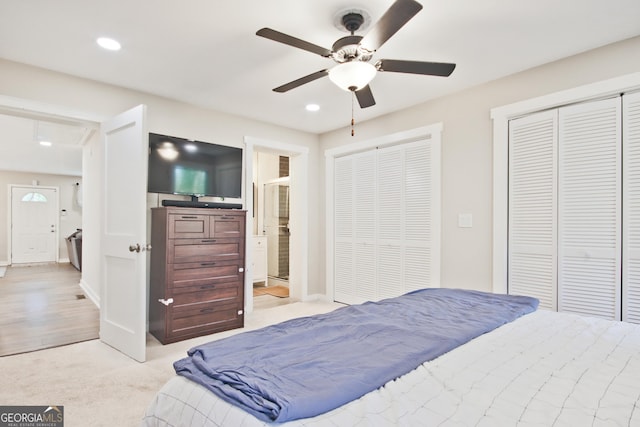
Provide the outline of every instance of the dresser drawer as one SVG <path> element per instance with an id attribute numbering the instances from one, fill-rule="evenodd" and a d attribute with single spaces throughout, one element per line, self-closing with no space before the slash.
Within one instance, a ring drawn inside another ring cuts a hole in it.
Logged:
<path id="1" fill-rule="evenodd" d="M 167 279 L 169 288 L 174 290 L 187 287 L 200 286 L 219 283 L 238 282 L 243 283 L 244 271 L 243 260 L 231 260 L 233 261 L 187 263 L 173 264 L 168 265 Z"/>
<path id="2" fill-rule="evenodd" d="M 242 238 L 245 234 L 245 226 L 244 215 L 211 215 L 209 225 L 209 237 L 224 238 L 224 237 L 237 238 Z"/>
<path id="3" fill-rule="evenodd" d="M 243 284 L 238 282 L 227 282 L 225 283 L 211 283 L 179 288 L 174 288 L 167 298 L 172 297 L 174 301 L 174 305 L 182 305 L 210 301 L 214 301 L 234 299 L 242 297 Z"/>
<path id="4" fill-rule="evenodd" d="M 228 301 L 224 302 L 206 302 L 181 306 L 175 306 L 170 309 L 169 322 L 169 341 L 186 336 L 195 336 L 227 329 L 231 327 L 239 327 L 243 326 L 243 311 L 241 305 L 235 301 Z"/>
<path id="5" fill-rule="evenodd" d="M 218 261 L 238 259 L 244 258 L 244 240 L 237 238 L 222 238 L 218 239 L 175 239 L 170 241 L 168 247 L 167 262 L 172 264 L 177 263 Z"/>
<path id="6" fill-rule="evenodd" d="M 168 237 L 169 239 L 178 238 L 204 238 L 209 237 L 209 229 L 210 217 L 209 215 L 187 214 L 170 214 L 168 228 L 169 226 Z"/>

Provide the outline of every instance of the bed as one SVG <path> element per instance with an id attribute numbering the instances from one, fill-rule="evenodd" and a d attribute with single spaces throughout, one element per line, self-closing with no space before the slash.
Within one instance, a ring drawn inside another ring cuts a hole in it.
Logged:
<path id="1" fill-rule="evenodd" d="M 512 310 L 512 319 L 502 321 L 489 331 L 479 333 L 475 336 L 357 398 L 315 416 L 288 420 L 277 425 L 292 426 L 344 426 L 348 425 L 451 426 L 553 425 L 557 426 L 596 425 L 640 425 L 640 327 L 631 324 L 540 310 L 533 308 Z M 263 426 L 274 424 L 258 417 L 186 376 L 178 375 L 170 380 L 157 394 L 147 410 L 142 426 Z M 259 335 L 249 335 L 253 341 Z"/>

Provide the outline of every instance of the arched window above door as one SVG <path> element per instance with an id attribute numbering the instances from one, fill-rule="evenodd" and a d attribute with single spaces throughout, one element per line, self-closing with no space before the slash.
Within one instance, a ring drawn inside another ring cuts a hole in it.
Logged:
<path id="1" fill-rule="evenodd" d="M 29 192 L 22 197 L 21 201 L 24 202 L 47 202 L 47 198 L 43 194 L 36 192 Z"/>

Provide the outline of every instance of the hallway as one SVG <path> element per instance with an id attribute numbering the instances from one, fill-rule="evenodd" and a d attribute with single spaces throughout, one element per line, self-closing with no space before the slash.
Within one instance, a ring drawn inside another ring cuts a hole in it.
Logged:
<path id="1" fill-rule="evenodd" d="M 4 308 L 0 313 L 0 356 L 22 353 L 74 343 L 98 338 L 99 324 L 99 310 L 84 294 L 79 285 L 81 274 L 70 264 L 44 264 L 20 267 L 8 266 L 4 277 L 0 278 L 0 305 Z"/>

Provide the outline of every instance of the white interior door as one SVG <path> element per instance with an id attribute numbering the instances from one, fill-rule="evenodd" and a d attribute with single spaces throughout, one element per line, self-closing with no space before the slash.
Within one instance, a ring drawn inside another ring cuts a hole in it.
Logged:
<path id="1" fill-rule="evenodd" d="M 540 302 L 540 308 L 557 311 L 557 185 L 558 115 L 556 109 L 509 121 L 509 221 L 508 293 L 515 295 L 526 295 L 538 298 Z"/>
<path id="2" fill-rule="evenodd" d="M 640 324 L 640 91 L 632 94 L 626 94 L 622 97 L 623 107 L 623 192 L 622 196 L 623 206 L 623 218 L 622 303 L 622 321 Z"/>
<path id="3" fill-rule="evenodd" d="M 101 128 L 103 148 L 103 187 L 101 263 L 100 334 L 101 340 L 137 361 L 144 362 L 146 357 L 146 195 L 148 149 L 148 138 L 145 120 L 146 116 L 146 106 L 140 105 L 103 123 Z"/>
<path id="4" fill-rule="evenodd" d="M 621 97 L 608 99 L 559 108 L 558 173 L 558 311 L 569 312 L 619 321 L 621 306 L 621 187 L 622 183 L 621 164 Z"/>
<path id="5" fill-rule="evenodd" d="M 56 188 L 31 186 L 11 186 L 11 264 L 50 262 L 57 262 L 58 234 L 58 221 L 57 217 L 58 205 L 58 193 Z"/>
<path id="6" fill-rule="evenodd" d="M 374 149 L 334 159 L 334 301 L 354 304 L 398 296 L 415 289 L 439 286 L 439 273 L 433 253 L 439 251 L 439 239 L 434 229 L 440 226 L 434 213 L 439 207 L 438 184 L 434 176 L 438 175 L 437 160 L 438 156 L 432 152 L 433 146 L 428 139 L 386 147 Z"/>

